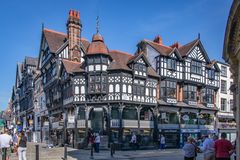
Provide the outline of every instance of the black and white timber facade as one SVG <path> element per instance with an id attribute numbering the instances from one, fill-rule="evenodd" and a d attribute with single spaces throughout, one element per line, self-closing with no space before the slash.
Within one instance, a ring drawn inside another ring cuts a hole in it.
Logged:
<path id="1" fill-rule="evenodd" d="M 149 40 L 143 40 L 137 44 L 137 50 L 135 54 L 131 54 L 115 50 L 109 50 L 98 30 L 93 36 L 91 42 L 81 37 L 82 26 L 79 12 L 70 10 L 67 24 L 67 34 L 44 28 L 43 27 L 37 68 L 41 77 L 43 90 L 45 96 L 44 100 L 47 108 L 47 113 L 41 119 L 41 127 L 48 128 L 49 134 L 48 140 L 52 142 L 56 145 L 67 143 L 76 148 L 87 147 L 89 129 L 102 135 L 102 147 L 107 147 L 109 143 L 113 141 L 117 143 L 120 148 L 128 148 L 132 132 L 136 132 L 140 147 L 153 146 L 158 140 L 159 133 L 165 135 L 167 147 L 180 147 L 189 135 L 197 137 L 207 133 L 215 133 L 215 116 L 217 111 L 216 102 L 216 93 L 219 87 L 219 77 L 220 71 L 215 61 L 210 60 L 199 38 L 185 45 L 181 45 L 177 42 L 171 46 L 167 46 L 163 45 L 161 37 L 157 36 L 153 41 Z M 15 112 L 20 112 L 25 107 L 20 106 Z M 21 86 L 17 82 L 14 91 Z M 18 100 L 14 105 L 22 104 Z M 24 123 L 19 123 L 20 127 Z"/>

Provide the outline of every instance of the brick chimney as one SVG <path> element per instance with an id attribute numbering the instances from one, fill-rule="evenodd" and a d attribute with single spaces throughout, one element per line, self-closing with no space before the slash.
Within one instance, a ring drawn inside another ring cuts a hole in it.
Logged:
<path id="1" fill-rule="evenodd" d="M 73 61 L 77 61 L 80 62 L 81 60 L 81 54 L 76 48 L 76 46 L 79 46 L 81 30 L 82 30 L 82 25 L 80 21 L 80 13 L 79 11 L 71 10 L 69 11 L 69 15 L 67 23 L 67 31 L 69 42 L 69 59 Z"/>
<path id="2" fill-rule="evenodd" d="M 158 35 L 158 36 L 155 37 L 154 42 L 159 44 L 162 45 L 162 37 Z"/>
<path id="3" fill-rule="evenodd" d="M 178 42 L 175 43 L 170 46 L 172 48 L 176 48 L 174 47 L 178 48 L 181 47 L 181 44 Z"/>

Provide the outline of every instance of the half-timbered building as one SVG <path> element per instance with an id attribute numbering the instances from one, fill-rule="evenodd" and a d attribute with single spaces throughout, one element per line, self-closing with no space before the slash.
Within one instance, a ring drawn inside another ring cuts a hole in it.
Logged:
<path id="1" fill-rule="evenodd" d="M 173 147 L 180 146 L 185 141 L 187 136 L 191 135 L 195 137 L 199 136 L 203 133 L 207 133 L 214 132 L 215 127 L 213 115 L 217 112 L 216 103 L 216 92 L 219 86 L 219 69 L 215 61 L 210 61 L 206 52 L 199 38 L 187 44 L 182 46 L 178 42 L 170 46 L 163 45 L 161 36 L 157 36 L 153 41 L 149 40 L 143 40 L 138 45 L 138 52 L 144 52 L 149 60 L 152 66 L 154 66 L 157 73 L 161 76 L 160 91 L 160 98 L 158 101 L 158 128 L 160 133 L 166 135 L 166 142 L 168 147 Z"/>

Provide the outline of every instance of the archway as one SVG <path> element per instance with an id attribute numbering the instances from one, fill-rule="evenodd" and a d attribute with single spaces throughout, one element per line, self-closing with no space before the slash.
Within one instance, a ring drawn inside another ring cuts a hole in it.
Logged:
<path id="1" fill-rule="evenodd" d="M 107 133 L 108 116 L 107 111 L 104 107 L 94 107 L 90 110 L 89 115 L 89 120 L 91 120 L 91 125 L 90 129 L 91 128 L 93 132 L 98 133 L 101 135 L 106 135 Z"/>

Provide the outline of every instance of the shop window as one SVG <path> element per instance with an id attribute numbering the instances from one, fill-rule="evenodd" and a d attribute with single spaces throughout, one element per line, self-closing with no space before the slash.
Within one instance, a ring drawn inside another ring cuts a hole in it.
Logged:
<path id="1" fill-rule="evenodd" d="M 214 116 L 210 114 L 206 114 L 202 113 L 200 115 L 199 113 L 199 117 L 198 121 L 199 119 L 199 124 L 202 125 L 209 125 L 213 124 L 214 120 Z"/>
<path id="2" fill-rule="evenodd" d="M 151 110 L 148 108 L 143 108 L 142 110 L 141 108 L 140 115 L 140 120 L 149 120 L 147 121 L 153 120 L 153 118 Z"/>
<path id="3" fill-rule="evenodd" d="M 181 124 L 186 124 L 197 125 L 197 114 L 195 113 L 191 113 L 187 112 L 185 113 L 181 113 Z"/>
<path id="4" fill-rule="evenodd" d="M 129 108 L 131 107 L 127 108 L 124 108 L 123 110 L 123 114 L 122 112 L 123 119 L 132 120 L 137 120 L 137 110 L 133 108 Z"/>

